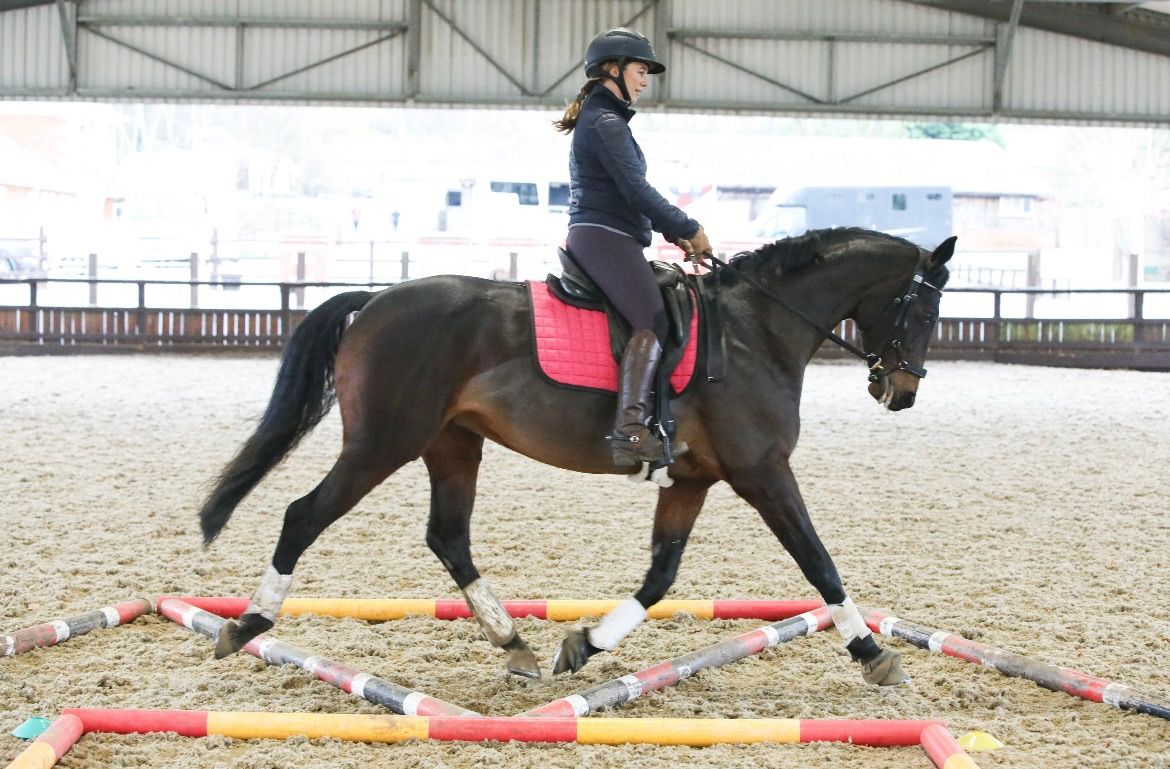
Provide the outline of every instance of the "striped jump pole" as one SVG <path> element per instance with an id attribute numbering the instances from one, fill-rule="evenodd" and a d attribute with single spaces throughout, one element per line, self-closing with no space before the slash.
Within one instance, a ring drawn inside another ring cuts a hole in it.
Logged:
<path id="1" fill-rule="evenodd" d="M 1102 702 L 1121 709 L 1132 710 L 1170 720 L 1170 699 L 1137 691 L 1129 686 L 1067 668 L 1044 663 L 1023 655 L 998 649 L 954 634 L 920 625 L 871 609 L 862 609 L 863 617 L 871 630 L 886 636 L 900 638 L 922 648 L 994 669 L 1006 676 L 1024 678 L 1052 691 L 1062 692 L 1094 702 Z"/>
<path id="2" fill-rule="evenodd" d="M 330 598 L 287 598 L 281 606 L 281 616 L 295 616 L 308 613 L 325 616 L 373 621 L 385 621 L 417 616 L 448 620 L 469 618 L 473 615 L 463 599 L 352 599 Z M 773 621 L 791 618 L 824 605 L 820 600 L 665 600 L 648 608 L 648 617 L 652 619 L 668 619 L 681 612 L 690 614 L 699 619 L 754 619 Z M 557 621 L 574 621 L 587 617 L 601 617 L 622 602 L 618 600 L 506 600 L 501 602 L 512 618 L 527 617 Z M 248 598 L 226 597 L 179 596 L 180 600 L 221 617 L 235 618 L 243 614 L 249 602 Z"/>
<path id="3" fill-rule="evenodd" d="M 652 666 L 641 671 L 606 682 L 580 693 L 567 696 L 526 712 L 521 716 L 534 717 L 561 717 L 584 716 L 594 711 L 628 702 L 646 693 L 666 688 L 704 669 L 726 665 L 802 635 L 810 635 L 833 624 L 830 610 L 822 605 L 813 611 L 745 633 L 728 640 Z"/>
<path id="4" fill-rule="evenodd" d="M 921 745 L 937 769 L 980 769 L 977 765 L 958 743 L 947 729 L 943 725 L 931 724 L 924 729 L 921 736 Z"/>
<path id="5" fill-rule="evenodd" d="M 63 714 L 55 719 L 50 726 L 7 766 L 7 769 L 51 769 L 85 732 L 82 720 L 77 715 Z"/>
<path id="6" fill-rule="evenodd" d="M 248 643 L 242 650 L 272 665 L 290 664 L 297 666 L 319 679 L 370 702 L 381 705 L 398 714 L 409 715 L 479 716 L 475 712 L 404 687 L 323 657 L 315 655 L 263 633 Z M 159 613 L 182 625 L 214 640 L 227 620 L 174 598 L 160 599 L 158 609 Z"/>
<path id="7" fill-rule="evenodd" d="M 719 744 L 842 742 L 875 747 L 918 745 L 927 726 L 944 724 L 940 721 L 864 720 L 559 718 L 420 716 L 345 714 L 136 710 L 69 709 L 64 712 L 79 717 L 87 732 L 135 733 L 166 732 L 189 736 L 217 735 L 240 739 L 285 739 L 299 734 L 312 739 L 330 737 L 350 741 L 393 743 L 412 739 L 448 741 L 508 741 L 615 745 L 622 744 L 644 744 L 704 747 Z"/>
<path id="8" fill-rule="evenodd" d="M 83 635 L 99 628 L 111 628 L 131 621 L 154 610 L 152 603 L 142 598 L 114 604 L 87 613 L 22 629 L 0 638 L 0 657 L 20 654 L 35 648 L 51 646 L 73 637 Z"/>

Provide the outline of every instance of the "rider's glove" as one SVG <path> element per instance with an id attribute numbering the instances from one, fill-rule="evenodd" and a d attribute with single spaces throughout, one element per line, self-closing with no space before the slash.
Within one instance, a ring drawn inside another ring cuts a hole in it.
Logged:
<path id="1" fill-rule="evenodd" d="M 688 259 L 697 263 L 701 263 L 703 258 L 714 253 L 709 240 L 701 224 L 695 233 L 689 238 L 681 238 L 675 243 L 686 252 Z"/>

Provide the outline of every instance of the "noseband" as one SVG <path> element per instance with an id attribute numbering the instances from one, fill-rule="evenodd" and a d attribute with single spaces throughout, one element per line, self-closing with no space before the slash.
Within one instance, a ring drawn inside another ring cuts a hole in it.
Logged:
<path id="1" fill-rule="evenodd" d="M 710 253 L 706 258 L 713 264 L 708 268 L 715 274 L 716 269 L 729 269 L 754 288 L 783 307 L 834 343 L 865 362 L 869 369 L 869 382 L 878 382 L 898 371 L 903 371 L 921 379 L 925 377 L 927 372 L 925 368 L 911 364 L 903 355 L 906 331 L 908 327 L 910 309 L 921 288 L 926 287 L 942 295 L 941 289 L 925 281 L 923 268 L 919 267 L 914 274 L 908 287 L 902 295 L 895 298 L 890 306 L 866 329 L 862 329 L 862 334 L 866 333 L 892 311 L 897 312 L 891 333 L 878 353 L 867 352 L 823 326 L 800 310 L 792 306 L 788 301 L 737 268 Z M 893 370 L 887 370 L 882 364 L 882 357 L 892 349 L 899 363 Z"/>

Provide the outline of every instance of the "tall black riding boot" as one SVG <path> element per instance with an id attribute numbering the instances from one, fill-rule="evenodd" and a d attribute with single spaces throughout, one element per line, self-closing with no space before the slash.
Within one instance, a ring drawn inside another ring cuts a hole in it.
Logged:
<path id="1" fill-rule="evenodd" d="M 619 369 L 618 402 L 614 428 L 610 437 L 614 463 L 620 466 L 636 465 L 644 461 L 655 461 L 664 459 L 662 444 L 647 426 L 651 413 L 651 391 L 662 349 L 653 331 L 644 328 L 632 336 L 623 352 Z"/>

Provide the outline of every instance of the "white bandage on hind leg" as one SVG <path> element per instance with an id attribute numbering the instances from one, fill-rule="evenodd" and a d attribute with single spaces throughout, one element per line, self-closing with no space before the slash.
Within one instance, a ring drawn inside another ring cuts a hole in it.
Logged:
<path id="1" fill-rule="evenodd" d="M 829 607 L 834 624 L 844 640 L 846 646 L 856 639 L 864 638 L 871 635 L 871 632 L 865 623 L 853 601 L 847 596 L 841 604 L 830 604 Z"/>
<path id="2" fill-rule="evenodd" d="M 484 578 L 478 578 L 462 590 L 466 601 L 488 640 L 495 646 L 502 646 L 511 640 L 516 634 L 514 622 L 492 590 L 489 583 Z"/>
<path id="3" fill-rule="evenodd" d="M 597 626 L 588 630 L 587 634 L 589 642 L 595 647 L 607 651 L 611 651 L 617 647 L 621 640 L 645 620 L 647 616 L 647 611 L 635 598 L 628 598 L 605 615 Z"/>
<path id="4" fill-rule="evenodd" d="M 260 615 L 274 623 L 282 605 L 290 590 L 293 575 L 282 575 L 270 565 L 244 613 Z"/>

